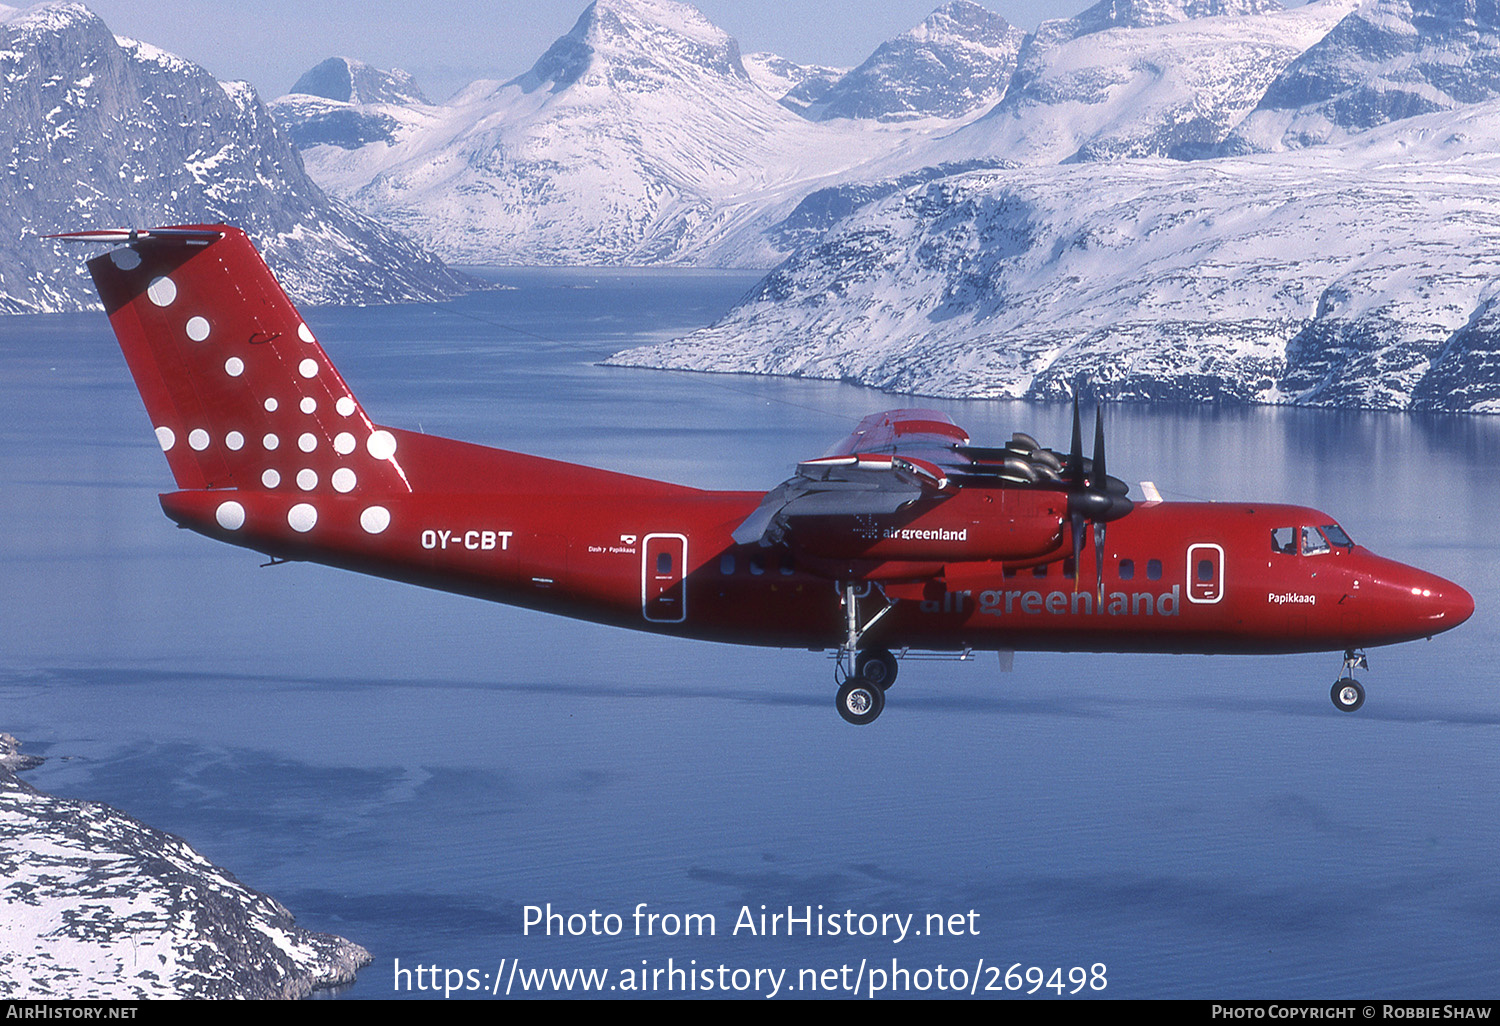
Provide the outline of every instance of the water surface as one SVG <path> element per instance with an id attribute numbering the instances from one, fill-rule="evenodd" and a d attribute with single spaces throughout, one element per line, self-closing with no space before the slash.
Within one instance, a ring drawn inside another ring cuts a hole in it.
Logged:
<path id="1" fill-rule="evenodd" d="M 348 996 L 391 997 L 395 963 L 494 972 L 504 957 L 534 968 L 703 966 L 813 968 L 867 965 L 1107 967 L 1107 997 L 1493 997 L 1500 986 L 1496 957 L 1500 700 L 1494 688 L 1499 424 L 1492 419 L 1211 407 L 1119 407 L 1110 411 L 1110 470 L 1129 481 L 1155 480 L 1167 497 L 1303 502 L 1335 515 L 1362 544 L 1464 583 L 1476 597 L 1475 619 L 1436 640 L 1372 651 L 1364 710 L 1342 715 L 1327 700 L 1340 656 L 1228 658 L 1020 654 L 1008 675 L 988 656 L 969 663 L 908 661 L 879 722 L 856 730 L 834 713 L 832 665 L 818 653 L 749 649 L 648 637 L 299 564 L 262 568 L 256 555 L 175 529 L 156 504 L 171 478 L 102 315 L 0 318 L 0 725 L 50 760 L 27 779 L 59 795 L 104 800 L 177 835 L 317 928 L 351 937 L 376 955 Z M 304 311 L 328 352 L 373 416 L 386 423 L 707 487 L 770 488 L 872 411 L 914 402 L 850 385 L 599 368 L 603 355 L 706 324 L 752 283 L 744 274 L 551 271 L 504 271 L 499 288 L 442 305 Z M 979 936 L 845 939 L 728 936 L 741 907 L 885 913 L 978 913 Z M 636 908 L 717 916 L 716 938 L 522 937 L 522 908 L 550 902 L 557 911 L 625 914 Z M 943 407 L 983 445 L 1022 429 L 1064 447 L 1070 412 L 1059 404 L 919 402 Z"/>

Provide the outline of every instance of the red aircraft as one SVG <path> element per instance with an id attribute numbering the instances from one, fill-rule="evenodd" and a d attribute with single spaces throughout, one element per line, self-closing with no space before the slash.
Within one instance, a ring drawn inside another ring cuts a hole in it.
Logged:
<path id="1" fill-rule="evenodd" d="M 1290 653 L 1344 649 L 1344 669 L 1330 692 L 1335 707 L 1357 711 L 1366 696 L 1351 670 L 1367 665 L 1360 649 L 1433 636 L 1466 621 L 1475 606 L 1461 586 L 1358 547 L 1332 517 L 1307 507 L 1250 503 L 1131 502 L 1124 484 L 1106 473 L 1102 423 L 1096 415 L 1093 458 L 1084 457 L 1076 402 L 1070 452 L 1053 452 L 1020 433 L 1002 448 L 975 447 L 943 413 L 907 408 L 868 416 L 827 455 L 800 463 L 793 477 L 768 493 L 706 491 L 382 426 L 369 418 L 242 230 L 220 224 L 73 233 L 58 237 L 115 246 L 88 263 L 179 490 L 160 496 L 164 512 L 182 527 L 283 560 L 308 560 L 486 599 L 657 633 L 769 646 L 835 649 L 838 712 L 852 724 L 878 718 L 898 668 L 893 652 L 1052 651 L 1200 653 Z"/>

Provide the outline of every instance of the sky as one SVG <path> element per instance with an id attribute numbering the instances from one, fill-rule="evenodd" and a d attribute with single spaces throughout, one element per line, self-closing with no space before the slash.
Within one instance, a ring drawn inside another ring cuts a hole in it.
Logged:
<path id="1" fill-rule="evenodd" d="M 145 41 L 198 63 L 221 80 L 248 80 L 266 101 L 284 94 L 302 73 L 328 56 L 351 56 L 383 68 L 400 67 L 413 74 L 430 99 L 440 101 L 476 78 L 508 79 L 525 71 L 557 37 L 569 31 L 589 0 L 460 0 L 423 4 L 413 0 L 369 0 L 354 6 L 343 0 L 261 0 L 255 3 L 184 0 L 84 0 L 118 34 Z M 801 63 L 852 66 L 861 62 L 880 43 L 922 22 L 943 0 L 699 0 L 693 5 L 738 40 L 744 53 L 767 50 Z M 1028 31 L 1045 18 L 1068 17 L 1091 5 L 1092 0 L 983 0 L 985 6 Z"/>

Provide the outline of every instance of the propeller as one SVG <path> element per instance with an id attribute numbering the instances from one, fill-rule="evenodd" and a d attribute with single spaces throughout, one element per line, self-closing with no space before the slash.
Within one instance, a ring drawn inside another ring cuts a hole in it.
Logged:
<path id="1" fill-rule="evenodd" d="M 1134 508 L 1127 495 L 1128 485 L 1107 476 L 1102 407 L 1096 407 L 1093 461 L 1086 461 L 1082 452 L 1082 426 L 1078 400 L 1075 394 L 1073 405 L 1073 430 L 1066 470 L 1067 508 L 1072 530 L 1075 591 L 1078 583 L 1085 526 L 1091 524 L 1096 560 L 1097 603 L 1103 604 L 1103 565 L 1107 523 L 1122 518 Z"/>

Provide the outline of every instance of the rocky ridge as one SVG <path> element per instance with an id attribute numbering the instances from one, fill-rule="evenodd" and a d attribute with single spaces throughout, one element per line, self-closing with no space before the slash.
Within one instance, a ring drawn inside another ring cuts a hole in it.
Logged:
<path id="1" fill-rule="evenodd" d="M 332 201 L 307 176 L 297 151 L 246 83 L 220 83 L 195 65 L 142 42 L 115 37 L 101 19 L 79 3 L 49 3 L 0 16 L 0 151 L 10 154 L 0 190 L 0 312 L 19 313 L 97 308 L 99 302 L 77 251 L 39 239 L 47 233 L 96 227 L 232 222 L 248 230 L 294 300 L 313 303 L 371 303 L 446 298 L 472 285 L 419 247 Z"/>
<path id="2" fill-rule="evenodd" d="M 14 775 L 42 761 L 19 753 L 14 737 L 0 736 L 0 999 L 131 1000 L 158 998 L 300 998 L 317 989 L 352 983 L 356 970 L 372 960 L 365 949 L 339 937 L 303 930 L 280 903 L 247 888 L 224 870 L 209 863 L 183 840 L 153 829 L 101 803 L 54 798 L 37 790 Z"/>

